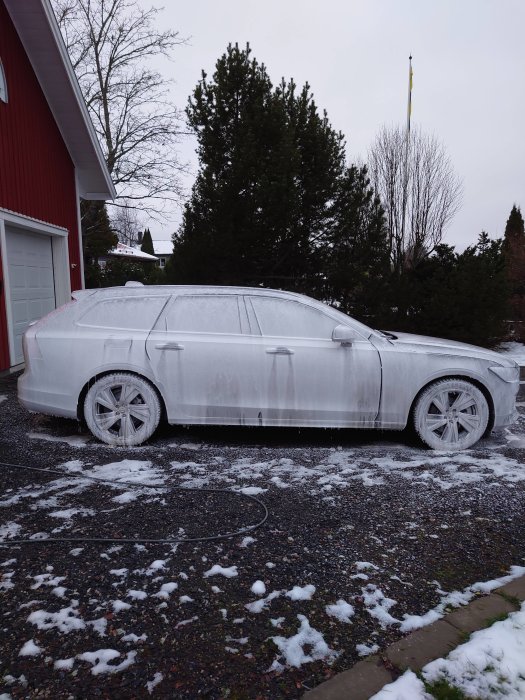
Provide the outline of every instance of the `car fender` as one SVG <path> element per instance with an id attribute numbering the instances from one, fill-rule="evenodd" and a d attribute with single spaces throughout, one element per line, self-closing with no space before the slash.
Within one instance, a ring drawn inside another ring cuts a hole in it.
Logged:
<path id="1" fill-rule="evenodd" d="M 406 353 L 381 353 L 383 377 L 380 408 L 376 424 L 379 428 L 400 429 L 406 427 L 414 401 L 420 392 L 429 384 L 440 379 L 451 377 L 459 377 L 472 380 L 483 388 L 490 400 L 492 411 L 496 392 L 498 388 L 496 375 L 493 382 L 487 374 L 487 361 L 464 357 L 464 364 L 458 361 L 459 357 L 434 353 L 414 353 L 416 361 L 410 362 Z M 451 361 L 450 365 L 445 363 Z"/>

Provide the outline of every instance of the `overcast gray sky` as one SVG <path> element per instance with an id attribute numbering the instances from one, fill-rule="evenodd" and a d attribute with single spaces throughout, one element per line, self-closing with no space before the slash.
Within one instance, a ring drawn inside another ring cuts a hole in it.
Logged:
<path id="1" fill-rule="evenodd" d="M 461 249 L 474 242 L 483 228 L 493 237 L 501 236 L 513 202 L 525 208 L 525 0 L 264 0 L 180 1 L 166 0 L 162 21 L 190 39 L 188 45 L 176 49 L 173 63 L 162 64 L 162 72 L 177 81 L 172 93 L 178 105 L 183 108 L 203 69 L 212 74 L 217 59 L 229 43 L 250 44 L 258 61 L 264 62 L 274 83 L 292 76 L 300 86 L 308 80 L 319 107 L 327 110 L 332 126 L 346 135 L 348 158 L 366 160 L 367 151 L 382 124 L 404 124 L 406 120 L 408 57 L 412 52 L 414 73 L 412 122 L 441 139 L 464 186 L 463 206 L 446 232 L 445 240 Z M 181 146 L 181 156 L 198 167 L 192 140 Z M 177 225 L 151 226 L 154 238 L 168 238 Z"/>

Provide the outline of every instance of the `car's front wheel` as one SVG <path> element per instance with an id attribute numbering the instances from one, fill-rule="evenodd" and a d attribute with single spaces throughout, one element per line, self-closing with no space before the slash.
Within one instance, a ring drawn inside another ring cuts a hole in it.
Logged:
<path id="1" fill-rule="evenodd" d="M 487 401 L 480 389 L 467 380 L 451 379 L 443 379 L 430 384 L 418 398 L 414 407 L 413 418 L 416 431 L 424 443 L 435 450 L 458 450 L 470 448 L 485 434 L 489 419 L 489 409 Z"/>
<path id="2" fill-rule="evenodd" d="M 161 413 L 160 401 L 154 388 L 145 380 L 139 376 L 127 373 L 112 373 L 102 377 L 93 383 L 86 395 L 84 403 L 84 417 L 90 430 L 95 437 L 110 445 L 133 446 L 143 443 L 153 434 L 159 424 Z"/>

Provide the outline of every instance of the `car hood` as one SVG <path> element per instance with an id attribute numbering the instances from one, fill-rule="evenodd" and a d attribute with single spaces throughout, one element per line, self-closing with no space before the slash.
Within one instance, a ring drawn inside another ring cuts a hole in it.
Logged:
<path id="1" fill-rule="evenodd" d="M 396 346 L 403 346 L 424 352 L 432 352 L 476 358 L 496 363 L 502 366 L 513 366 L 516 364 L 514 360 L 502 354 L 478 346 L 446 339 L 400 332 L 392 332 L 397 338 L 390 341 Z"/>

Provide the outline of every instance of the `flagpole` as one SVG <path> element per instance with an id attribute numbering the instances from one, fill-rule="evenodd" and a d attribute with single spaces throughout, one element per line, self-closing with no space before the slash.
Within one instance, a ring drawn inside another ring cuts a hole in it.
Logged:
<path id="1" fill-rule="evenodd" d="M 405 228 L 406 212 L 408 196 L 409 152 L 411 117 L 412 101 L 411 97 L 412 89 L 412 80 L 413 76 L 412 65 L 412 54 L 409 57 L 409 76 L 408 93 L 407 116 L 407 122 L 405 142 L 405 152 L 403 194 L 402 215 L 401 244 L 406 252 L 405 237 Z"/>
<path id="2" fill-rule="evenodd" d="M 410 134 L 411 116 L 411 111 L 412 101 L 411 97 L 412 89 L 412 80 L 413 76 L 412 65 L 412 54 L 409 57 L 409 76 L 408 95 L 407 118 L 407 138 Z"/>

